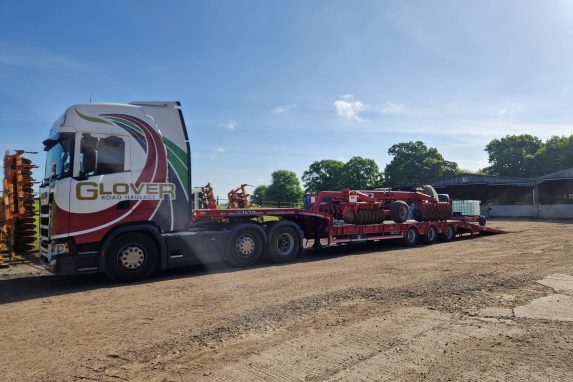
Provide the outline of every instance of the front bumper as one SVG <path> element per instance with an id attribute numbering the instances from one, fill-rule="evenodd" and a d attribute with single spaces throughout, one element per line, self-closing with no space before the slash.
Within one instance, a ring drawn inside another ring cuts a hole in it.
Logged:
<path id="1" fill-rule="evenodd" d="M 54 274 L 59 275 L 66 275 L 92 273 L 96 273 L 101 271 L 100 257 L 98 250 L 90 250 L 90 248 L 78 248 L 70 242 L 53 242 L 51 243 L 42 243 L 40 256 L 44 264 L 45 269 Z M 60 251 L 62 244 L 66 244 L 67 251 Z"/>

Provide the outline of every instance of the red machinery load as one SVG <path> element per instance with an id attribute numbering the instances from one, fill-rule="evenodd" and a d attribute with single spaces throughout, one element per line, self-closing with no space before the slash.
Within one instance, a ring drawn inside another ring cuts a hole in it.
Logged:
<path id="1" fill-rule="evenodd" d="M 325 191 L 307 195 L 306 209 L 292 208 L 271 208 L 200 210 L 194 210 L 190 228 L 199 227 L 198 222 L 216 222 L 223 225 L 251 221 L 264 221 L 264 217 L 273 217 L 281 221 L 295 222 L 302 230 L 303 237 L 308 240 L 313 240 L 315 249 L 322 246 L 321 240 L 325 239 L 328 245 L 388 239 L 403 239 L 406 245 L 414 245 L 419 241 L 429 244 L 441 239 L 447 241 L 453 240 L 456 235 L 469 234 L 498 234 L 502 231 L 485 227 L 485 220 L 482 216 L 462 217 L 452 217 L 452 209 L 450 203 L 446 201 L 440 202 L 432 186 L 424 186 L 415 191 L 394 191 L 387 189 L 368 191 L 358 191 L 346 189 L 339 191 Z"/>
<path id="2" fill-rule="evenodd" d="M 335 220 L 342 220 L 347 224 L 363 225 L 368 224 L 378 224 L 389 219 L 401 224 L 410 218 L 410 210 L 414 219 L 419 222 L 448 220 L 452 215 L 452 208 L 449 202 L 440 202 L 432 188 L 426 185 L 428 189 L 427 193 L 420 192 L 394 191 L 387 189 L 368 191 L 358 191 L 346 189 L 339 191 L 321 191 L 315 196 L 311 196 L 311 202 L 309 210 L 325 212 L 332 215 Z"/>

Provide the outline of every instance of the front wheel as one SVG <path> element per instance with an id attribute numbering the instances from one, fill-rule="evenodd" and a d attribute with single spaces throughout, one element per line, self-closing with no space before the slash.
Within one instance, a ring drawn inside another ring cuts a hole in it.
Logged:
<path id="1" fill-rule="evenodd" d="M 145 234 L 133 232 L 119 235 L 111 244 L 105 255 L 105 274 L 112 280 L 116 282 L 132 282 L 142 280 L 150 276 L 157 266 L 158 254 L 158 249 L 155 241 Z"/>

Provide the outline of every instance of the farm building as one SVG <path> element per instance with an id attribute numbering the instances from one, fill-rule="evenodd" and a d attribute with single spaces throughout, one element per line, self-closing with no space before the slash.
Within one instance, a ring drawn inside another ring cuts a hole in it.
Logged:
<path id="1" fill-rule="evenodd" d="M 567 169 L 536 178 L 521 178 L 513 177 L 466 174 L 439 180 L 432 184 L 436 189 L 438 193 L 447 193 L 454 200 L 480 200 L 482 215 L 493 217 L 531 217 L 554 218 L 573 218 L 573 168 Z"/>

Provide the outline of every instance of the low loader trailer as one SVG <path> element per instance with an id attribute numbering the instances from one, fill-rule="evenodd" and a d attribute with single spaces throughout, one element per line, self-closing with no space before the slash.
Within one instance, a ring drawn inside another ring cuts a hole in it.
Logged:
<path id="1" fill-rule="evenodd" d="M 54 124 L 44 144 L 46 153 L 45 175 L 40 188 L 40 239 L 41 257 L 49 270 L 57 274 L 74 274 L 104 272 L 114 281 L 123 282 L 142 280 L 155 270 L 205 263 L 225 261 L 237 267 L 251 266 L 259 261 L 288 262 L 298 258 L 307 242 L 316 247 L 361 242 L 400 239 L 408 246 L 454 240 L 460 234 L 493 234 L 502 232 L 477 224 L 479 217 L 453 218 L 449 202 L 441 202 L 430 186 L 421 191 L 357 190 L 324 191 L 307 196 L 305 208 L 276 208 L 192 209 L 190 144 L 179 102 L 134 102 L 130 104 L 86 104 L 70 106 Z"/>

